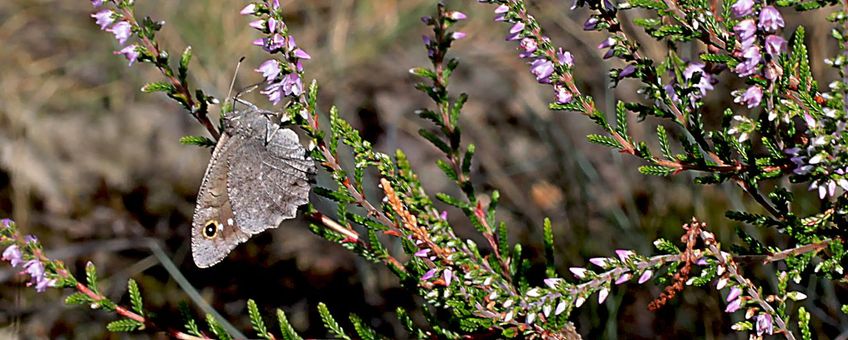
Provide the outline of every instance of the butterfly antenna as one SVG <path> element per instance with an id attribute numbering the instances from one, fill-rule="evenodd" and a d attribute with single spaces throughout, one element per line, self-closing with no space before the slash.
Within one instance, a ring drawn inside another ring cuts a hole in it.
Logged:
<path id="1" fill-rule="evenodd" d="M 231 82 L 228 92 L 227 96 L 227 100 L 230 100 L 234 86 L 240 67 L 240 66 L 245 58 L 243 55 L 239 60 L 238 62 L 233 76 Z"/>

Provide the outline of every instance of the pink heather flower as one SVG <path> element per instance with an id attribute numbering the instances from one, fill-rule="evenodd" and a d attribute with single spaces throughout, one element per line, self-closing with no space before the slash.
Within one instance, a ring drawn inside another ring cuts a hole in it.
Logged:
<path id="1" fill-rule="evenodd" d="M 5 218 L 1 220 L 0 221 L 0 225 L 1 223 L 4 228 L 7 228 L 13 223 L 11 219 Z"/>
<path id="2" fill-rule="evenodd" d="M 278 33 L 274 33 L 270 38 L 266 38 L 264 42 L 266 51 L 273 52 L 284 48 L 287 42 L 285 37 Z"/>
<path id="3" fill-rule="evenodd" d="M 122 46 L 126 41 L 132 34 L 132 25 L 126 21 L 120 21 L 115 23 L 112 27 L 106 30 L 114 34 L 115 37 Z"/>
<path id="4" fill-rule="evenodd" d="M 769 335 L 773 334 L 773 319 L 771 315 L 766 313 L 763 313 L 758 316 L 756 323 L 756 330 L 758 337 L 764 334 L 769 334 Z"/>
<path id="5" fill-rule="evenodd" d="M 568 270 L 573 274 L 579 279 L 583 279 L 586 275 L 587 271 L 587 269 L 579 267 L 572 267 Z"/>
<path id="6" fill-rule="evenodd" d="M 273 18 L 269 18 L 267 22 L 267 26 L 269 33 L 275 33 L 277 30 L 278 25 L 278 21 L 277 20 Z"/>
<path id="7" fill-rule="evenodd" d="M 258 30 L 263 31 L 266 29 L 266 24 L 265 20 L 263 20 L 259 19 L 261 20 L 256 20 L 249 23 L 249 26 L 253 28 Z"/>
<path id="8" fill-rule="evenodd" d="M 104 1 L 102 0 L 91 0 L 91 2 L 92 6 L 97 7 L 101 6 L 102 5 Z"/>
<path id="9" fill-rule="evenodd" d="M 622 275 L 615 281 L 616 286 L 624 283 L 628 281 L 632 278 L 632 274 L 630 273 L 626 273 Z"/>
<path id="10" fill-rule="evenodd" d="M 594 258 L 590 258 L 589 261 L 591 263 L 602 268 L 605 268 L 609 260 L 607 258 L 601 257 L 596 257 Z"/>
<path id="11" fill-rule="evenodd" d="M 26 235 L 24 238 L 24 242 L 28 244 L 30 244 L 38 242 L 38 240 L 36 236 L 32 235 Z"/>
<path id="12" fill-rule="evenodd" d="M 766 6 L 761 10 L 759 18 L 759 27 L 767 32 L 773 32 L 780 28 L 785 26 L 784 20 L 781 15 L 775 7 L 771 6 Z"/>
<path id="13" fill-rule="evenodd" d="M 771 56 L 776 58 L 779 54 L 785 51 L 787 47 L 787 43 L 785 39 L 781 36 L 777 35 L 768 35 L 765 40 L 765 48 L 767 53 Z"/>
<path id="14" fill-rule="evenodd" d="M 626 262 L 631 256 L 635 255 L 633 251 L 627 250 L 619 249 L 615 251 L 617 255 L 622 262 Z"/>
<path id="15" fill-rule="evenodd" d="M 753 19 L 745 19 L 736 24 L 733 28 L 734 31 L 743 43 L 753 37 L 756 31 L 756 27 L 755 23 Z"/>
<path id="16" fill-rule="evenodd" d="M 295 57 L 299 59 L 303 59 L 307 60 L 311 59 L 311 57 L 308 53 L 303 50 L 299 48 L 296 48 L 292 53 L 294 56 Z"/>
<path id="17" fill-rule="evenodd" d="M 255 13 L 256 7 L 257 6 L 253 3 L 246 5 L 240 12 L 240 14 L 245 15 L 249 15 Z"/>
<path id="18" fill-rule="evenodd" d="M 545 83 L 549 82 L 550 75 L 554 72 L 554 68 L 552 63 L 545 59 L 538 59 L 531 63 L 531 73 L 536 77 L 537 81 L 541 83 Z"/>
<path id="19" fill-rule="evenodd" d="M 57 282 L 55 279 L 49 279 L 43 278 L 41 279 L 36 281 L 35 288 L 37 292 L 41 293 L 45 291 L 47 287 L 55 287 Z"/>
<path id="20" fill-rule="evenodd" d="M 548 286 L 551 289 L 557 289 L 557 286 L 564 280 L 560 278 L 547 278 L 542 281 L 546 284 L 544 285 Z"/>
<path id="21" fill-rule="evenodd" d="M 277 10 L 281 7 L 280 6 L 279 0 L 272 0 L 270 4 L 271 4 L 271 9 L 276 10 Z"/>
<path id="22" fill-rule="evenodd" d="M 609 294 L 609 289 L 605 287 L 603 288 L 601 288 L 598 295 L 598 304 L 603 303 L 608 296 Z"/>
<path id="23" fill-rule="evenodd" d="M 733 300 L 735 300 L 742 294 L 742 290 L 738 287 L 733 286 L 735 287 L 732 287 L 726 299 L 727 303 Z"/>
<path id="24" fill-rule="evenodd" d="M 9 261 L 12 267 L 16 267 L 23 262 L 22 259 L 22 255 L 17 245 L 12 244 L 3 251 L 2 256 L 2 260 Z"/>
<path id="25" fill-rule="evenodd" d="M 440 218 L 443 220 L 447 221 L 448 217 L 448 215 L 447 211 L 442 211 L 440 214 Z"/>
<path id="26" fill-rule="evenodd" d="M 510 34 L 515 34 L 520 32 L 524 29 L 525 25 L 523 22 L 518 22 L 511 27 L 509 31 Z"/>
<path id="27" fill-rule="evenodd" d="M 138 51 L 138 46 L 131 44 L 118 51 L 113 52 L 113 54 L 118 55 L 123 55 L 129 62 L 128 66 L 132 66 L 137 60 L 140 54 Z"/>
<path id="28" fill-rule="evenodd" d="M 646 270 L 640 277 L 638 280 L 638 284 L 642 284 L 647 281 L 652 277 L 653 273 L 651 270 Z"/>
<path id="29" fill-rule="evenodd" d="M 568 90 L 564 87 L 559 85 L 555 85 L 554 88 L 556 92 L 556 97 L 557 103 L 562 104 L 566 104 L 570 103 L 573 99 L 573 94 Z"/>
<path id="30" fill-rule="evenodd" d="M 104 9 L 90 15 L 93 19 L 94 17 L 97 25 L 99 25 L 101 30 L 104 30 L 115 21 L 114 16 L 114 12 L 108 9 Z"/>
<path id="31" fill-rule="evenodd" d="M 421 277 L 421 281 L 425 281 L 429 280 L 434 277 L 437 270 L 437 268 L 433 268 L 429 270 Z"/>
<path id="32" fill-rule="evenodd" d="M 291 73 L 284 78 L 283 83 L 283 88 L 286 95 L 291 95 L 298 96 L 302 94 L 303 88 L 302 80 L 297 73 Z"/>
<path id="33" fill-rule="evenodd" d="M 731 302 L 728 305 L 725 310 L 726 313 L 733 313 L 737 311 L 741 308 L 741 299 L 736 299 Z"/>
<path id="34" fill-rule="evenodd" d="M 740 77 L 746 77 L 755 74 L 757 71 L 761 61 L 761 60 L 758 54 L 756 58 L 749 59 L 742 62 L 738 64 L 734 70 Z M 758 47 L 756 51 L 759 51 Z"/>
<path id="35" fill-rule="evenodd" d="M 269 101 L 274 105 L 277 105 L 282 100 L 283 94 L 282 82 L 278 82 L 273 84 L 268 85 L 264 90 L 260 91 L 260 93 L 267 96 Z"/>
<path id="36" fill-rule="evenodd" d="M 752 0 L 739 0 L 731 6 L 732 13 L 738 18 L 750 15 L 753 11 L 754 1 Z"/>
<path id="37" fill-rule="evenodd" d="M 413 256 L 425 258 L 430 251 L 430 249 L 426 248 L 424 249 L 419 250 L 413 254 L 415 255 Z"/>
<path id="38" fill-rule="evenodd" d="M 463 20 L 467 18 L 466 14 L 463 13 L 458 11 L 448 11 L 450 12 L 446 13 L 446 17 L 452 20 Z"/>
<path id="39" fill-rule="evenodd" d="M 464 32 L 455 32 L 451 34 L 451 38 L 454 40 L 459 40 L 464 38 L 468 35 Z"/>
<path id="40" fill-rule="evenodd" d="M 531 38 L 523 38 L 520 43 L 520 47 L 523 49 L 526 54 L 524 54 L 525 57 L 530 55 L 532 52 L 536 51 L 538 45 L 537 44 L 535 40 Z"/>
<path id="41" fill-rule="evenodd" d="M 690 80 L 694 77 L 695 73 L 701 73 L 700 79 L 698 83 L 693 85 L 700 90 L 700 96 L 695 96 L 700 98 L 706 95 L 707 91 L 715 89 L 712 84 L 713 76 L 708 73 L 704 70 L 705 65 L 702 63 L 690 63 L 683 72 L 684 77 L 686 80 Z"/>
<path id="42" fill-rule="evenodd" d="M 270 82 L 277 78 L 281 71 L 279 62 L 275 59 L 269 59 L 261 64 L 255 71 L 262 73 L 262 75 L 265 79 L 266 82 Z"/>
<path id="43" fill-rule="evenodd" d="M 33 279 L 35 281 L 40 278 L 43 278 L 44 274 L 44 267 L 42 263 L 36 259 L 28 261 L 24 264 L 24 269 L 26 273 L 30 275 Z"/>
<path id="44" fill-rule="evenodd" d="M 445 282 L 447 286 L 450 286 L 453 276 L 452 270 L 449 268 L 448 268 L 444 270 L 443 275 Z"/>
<path id="45" fill-rule="evenodd" d="M 763 96 L 762 89 L 756 85 L 749 88 L 743 93 L 740 96 L 737 90 L 737 96 L 734 100 L 734 102 L 746 105 L 750 109 L 759 106 Z"/>
<path id="46" fill-rule="evenodd" d="M 557 60 L 560 65 L 564 65 L 570 68 L 573 67 L 573 56 L 570 52 L 566 51 L 565 51 L 561 48 L 559 48 L 556 55 L 557 55 Z"/>
<path id="47" fill-rule="evenodd" d="M 497 7 L 496 7 L 494 11 L 495 14 L 503 14 L 507 12 L 508 12 L 509 8 L 507 5 L 501 5 Z"/>

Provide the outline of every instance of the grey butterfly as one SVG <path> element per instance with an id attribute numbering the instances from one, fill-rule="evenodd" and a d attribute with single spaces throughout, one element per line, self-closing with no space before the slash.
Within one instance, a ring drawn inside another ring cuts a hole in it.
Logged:
<path id="1" fill-rule="evenodd" d="M 308 157 L 295 132 L 281 127 L 274 121 L 275 113 L 264 111 L 251 104 L 244 102 L 248 106 L 245 110 L 234 111 L 224 117 L 224 128 L 212 154 L 199 191 L 192 225 L 192 256 L 197 267 L 206 268 L 218 263 L 239 244 L 245 242 L 251 236 L 271 228 L 276 228 L 283 220 L 294 218 L 298 207 L 308 202 L 309 178 L 315 170 L 315 164 Z"/>

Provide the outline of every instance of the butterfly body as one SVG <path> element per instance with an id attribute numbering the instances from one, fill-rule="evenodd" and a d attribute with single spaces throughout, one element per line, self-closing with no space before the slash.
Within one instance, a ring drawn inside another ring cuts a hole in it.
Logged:
<path id="1" fill-rule="evenodd" d="M 308 202 L 309 176 L 315 171 L 314 164 L 307 156 L 294 131 L 280 127 L 272 121 L 273 113 L 250 106 L 247 110 L 233 112 L 224 118 L 224 129 L 215 147 L 199 191 L 192 226 L 192 255 L 197 266 L 203 268 L 211 266 L 219 262 L 239 244 L 244 242 L 251 236 L 271 228 L 276 228 L 283 220 L 294 218 L 298 207 Z"/>

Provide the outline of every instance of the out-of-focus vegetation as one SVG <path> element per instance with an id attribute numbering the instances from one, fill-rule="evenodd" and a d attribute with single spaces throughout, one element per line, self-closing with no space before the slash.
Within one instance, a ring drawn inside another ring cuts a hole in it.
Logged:
<path id="1" fill-rule="evenodd" d="M 177 315 L 175 302 L 189 299 L 159 263 L 172 260 L 211 304 L 238 327 L 248 328 L 244 301 L 251 297 L 263 303 L 259 309 L 284 308 L 294 326 L 308 336 L 325 336 L 314 307 L 322 300 L 336 313 L 356 312 L 384 334 L 405 335 L 393 314 L 397 306 L 413 307 L 412 293 L 400 288 L 393 275 L 312 234 L 302 219 L 289 222 L 242 245 L 222 263 L 210 269 L 198 270 L 189 258 L 188 235 L 195 196 L 209 156 L 208 150 L 178 144 L 179 136 L 206 132 L 178 107 L 160 96 L 139 93 L 141 85 L 159 75 L 147 64 L 127 69 L 125 59 L 111 55 L 115 42 L 93 24 L 89 1 L 39 1 L 5 0 L 0 7 L 0 215 L 13 217 L 23 231 L 36 233 L 49 248 L 47 252 L 81 274 L 88 259 L 99 265 L 105 295 L 119 300 L 129 276 L 140 282 L 148 309 Z M 498 215 L 511 226 L 510 235 L 525 245 L 531 257 L 540 258 L 543 218 L 552 218 L 560 272 L 621 247 L 651 254 L 651 241 L 659 235 L 672 240 L 680 236 L 680 225 L 695 215 L 711 224 L 721 240 L 733 242 L 735 224 L 724 217 L 724 211 L 744 205 L 742 193 L 732 185 L 698 187 L 687 174 L 669 178 L 645 177 L 636 171 L 637 162 L 584 140 L 596 127 L 584 117 L 548 111 L 549 89 L 539 86 L 503 38 L 504 29 L 491 23 L 491 8 L 470 1 L 453 3 L 470 16 L 462 29 L 469 34 L 451 50 L 462 62 L 451 88 L 470 94 L 461 123 L 467 140 L 477 145 L 476 184 L 482 190 L 498 189 L 503 194 Z M 290 29 L 297 32 L 298 45 L 310 52 L 309 75 L 320 80 L 322 103 L 333 104 L 383 153 L 403 148 L 430 192 L 455 190 L 434 165 L 438 152 L 417 135 L 421 122 L 412 110 L 427 105 L 427 98 L 412 89 L 413 80 L 406 70 L 427 60 L 419 38 L 426 31 L 417 18 L 431 11 L 435 2 L 419 0 L 284 1 Z M 262 62 L 261 52 L 249 44 L 254 37 L 244 17 L 237 15 L 241 1 L 138 1 L 139 12 L 167 21 L 159 39 L 173 52 L 190 45 L 194 48 L 193 83 L 219 98 L 225 97 L 238 58 L 247 56 L 236 87 L 258 82 L 261 77 L 248 70 Z M 729 337 L 731 320 L 714 289 L 688 288 L 658 313 L 647 312 L 647 305 L 662 288 L 647 285 L 620 290 L 601 306 L 589 303 L 572 317 L 586 338 Z M 0 293 L 0 326 L 5 334 L 24 338 L 69 336 L 87 338 L 107 336 L 104 326 L 112 315 L 63 307 L 59 296 L 36 297 L 8 267 L 1 267 L 0 280 L 5 288 Z M 600 106 L 611 106 L 613 96 L 635 96 L 635 88 L 625 82 L 612 92 L 606 82 L 607 67 L 595 46 L 604 37 L 581 31 L 586 12 L 568 10 L 571 1 L 534 1 L 532 9 L 556 44 L 567 46 L 575 55 L 576 75 L 586 93 L 595 97 Z M 844 289 L 829 282 L 811 282 L 807 294 L 816 332 L 823 338 L 836 337 L 848 322 L 839 312 L 839 295 Z M 819 59 L 833 48 L 823 13 L 813 12 L 787 21 L 807 26 L 812 59 Z M 155 257 L 141 238 L 160 241 L 168 257 Z M 472 230 L 461 214 L 446 210 L 459 232 Z M 661 56 L 664 47 L 650 40 L 642 40 L 647 55 Z M 633 126 L 635 137 L 654 130 L 653 122 Z M 814 71 L 824 84 L 830 78 L 818 62 Z M 247 97 L 267 107 L 265 100 L 255 93 Z M 323 200 L 313 195 L 313 203 L 321 210 Z M 719 89 L 713 98 L 730 98 Z"/>

